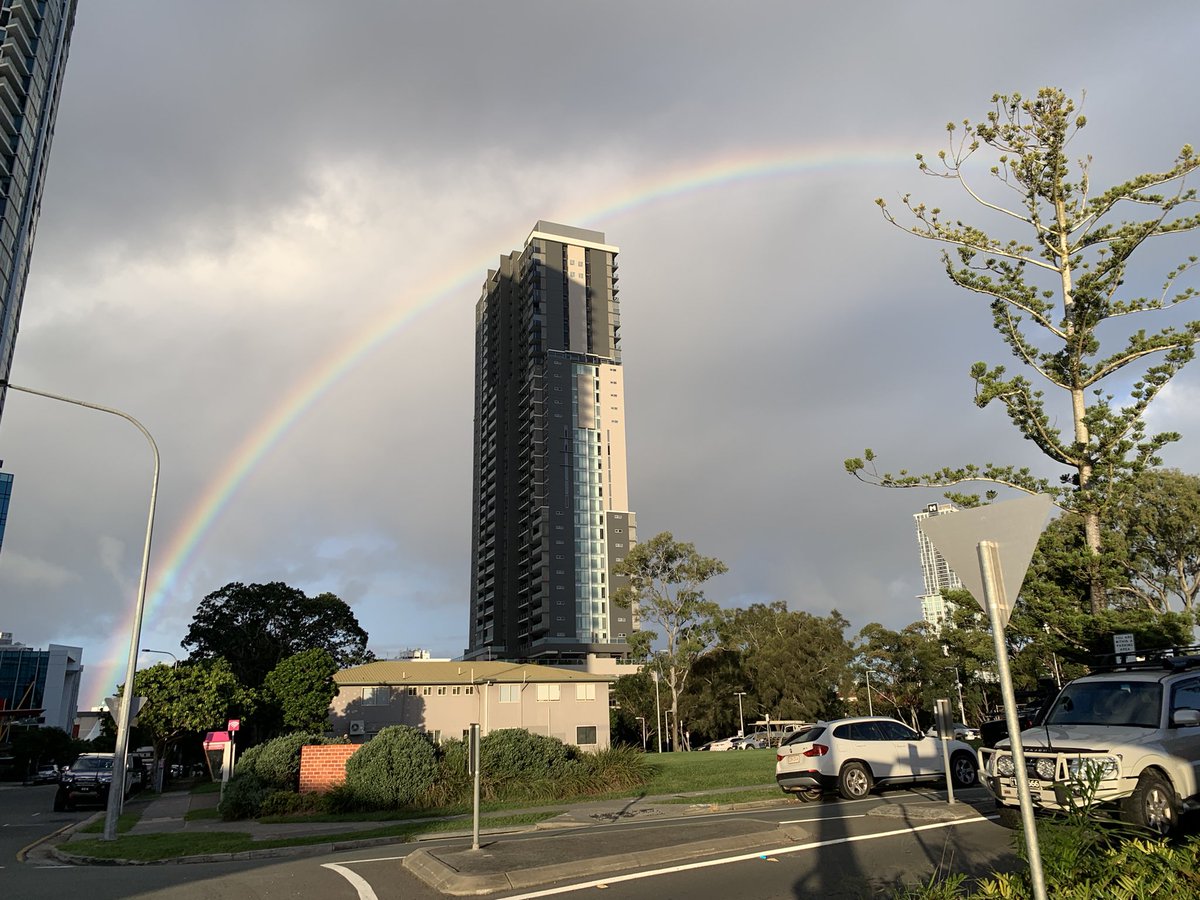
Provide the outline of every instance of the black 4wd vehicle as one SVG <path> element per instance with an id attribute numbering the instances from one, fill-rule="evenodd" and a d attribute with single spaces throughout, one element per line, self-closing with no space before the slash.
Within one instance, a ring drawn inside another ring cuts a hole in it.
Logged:
<path id="1" fill-rule="evenodd" d="M 77 804 L 94 804 L 103 806 L 107 804 L 112 782 L 114 755 L 110 753 L 93 753 L 82 755 L 61 774 L 54 800 L 54 811 L 73 810 Z M 125 770 L 124 797 L 131 793 L 137 777 L 135 760 L 130 757 Z"/>

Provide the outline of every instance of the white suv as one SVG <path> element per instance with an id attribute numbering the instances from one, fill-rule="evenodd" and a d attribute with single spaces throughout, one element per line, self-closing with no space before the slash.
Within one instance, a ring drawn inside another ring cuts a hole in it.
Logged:
<path id="1" fill-rule="evenodd" d="M 1063 687 L 1042 723 L 1022 732 L 1028 782 L 1035 809 L 1062 812 L 1080 804 L 1115 807 L 1122 820 L 1163 834 L 1173 829 L 1182 810 L 1200 807 L 1200 667 L 1200 657 L 1166 656 L 1077 679 Z M 1003 822 L 1012 825 L 1018 820 L 1015 773 L 1009 741 L 1003 739 L 995 749 L 980 749 L 979 758 L 984 782 L 996 798 Z"/>
<path id="2" fill-rule="evenodd" d="M 943 780 L 946 774 L 941 740 L 934 736 L 924 736 L 895 719 L 883 717 L 856 717 L 818 723 L 788 737 L 777 751 L 776 780 L 781 789 L 806 801 L 819 799 L 825 791 L 835 789 L 844 799 L 863 799 L 876 786 Z M 950 776 L 955 787 L 967 787 L 976 783 L 976 764 L 973 747 L 960 741 L 950 740 L 947 747 L 950 764 Z"/>

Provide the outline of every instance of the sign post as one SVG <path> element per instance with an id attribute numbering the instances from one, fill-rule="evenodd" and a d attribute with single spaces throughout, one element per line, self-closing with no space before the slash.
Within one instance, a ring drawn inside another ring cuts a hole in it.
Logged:
<path id="1" fill-rule="evenodd" d="M 1030 876 L 1035 900 L 1047 899 L 1032 803 L 1004 631 L 1033 553 L 1052 506 L 1052 497 L 1040 493 L 1029 497 L 925 519 L 918 526 L 944 558 L 989 616 L 1015 774 L 1015 780 L 1029 858 Z M 1012 598 L 1007 593 L 1007 585 L 1012 585 Z"/>
<path id="2" fill-rule="evenodd" d="M 954 729 L 949 699 L 936 699 L 935 704 L 935 717 L 938 734 L 941 745 L 948 797 L 948 803 L 951 805 L 955 804 L 953 778 L 951 773 L 948 742 L 953 737 Z"/>
<path id="3" fill-rule="evenodd" d="M 469 773 L 473 778 L 473 809 L 472 850 L 479 850 L 480 805 L 481 787 L 480 740 L 480 725 L 472 722 L 470 729 L 468 751 L 468 765 Z"/>

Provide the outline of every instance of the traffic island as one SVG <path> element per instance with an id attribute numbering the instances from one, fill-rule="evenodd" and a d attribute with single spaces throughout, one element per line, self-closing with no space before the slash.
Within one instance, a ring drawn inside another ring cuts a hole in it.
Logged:
<path id="1" fill-rule="evenodd" d="M 677 820 L 667 824 L 633 828 L 608 829 L 602 826 L 549 837 L 537 837 L 491 842 L 474 851 L 464 844 L 417 850 L 405 857 L 403 864 L 408 871 L 441 893 L 457 896 L 481 895 L 510 890 L 526 889 L 557 882 L 596 876 L 803 841 L 810 833 L 793 825 L 781 826 L 765 821 L 682 822 Z M 546 859 L 559 859 L 565 862 L 547 864 Z"/>

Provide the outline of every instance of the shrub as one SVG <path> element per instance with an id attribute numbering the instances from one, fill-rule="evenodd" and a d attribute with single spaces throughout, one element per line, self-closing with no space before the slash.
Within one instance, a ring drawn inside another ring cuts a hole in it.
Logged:
<path id="1" fill-rule="evenodd" d="M 578 750 L 557 739 L 532 733 L 523 729 L 511 728 L 494 731 L 483 737 L 480 744 L 481 764 L 486 777 L 501 773 L 507 778 L 535 780 L 561 774 L 566 771 L 568 762 L 578 756 Z"/>
<path id="2" fill-rule="evenodd" d="M 261 802 L 258 813 L 258 817 L 275 816 L 288 816 L 302 814 L 308 814 L 322 811 L 326 808 L 320 795 L 315 793 L 301 794 L 286 790 L 277 790 L 266 795 Z"/>
<path id="3" fill-rule="evenodd" d="M 270 791 L 252 772 L 236 773 L 226 785 L 223 795 L 218 807 L 218 812 L 223 820 L 232 821 L 253 818 L 259 815 L 260 808 Z"/>
<path id="4" fill-rule="evenodd" d="M 384 809 L 421 805 L 438 775 L 438 752 L 424 733 L 408 726 L 390 726 L 384 728 L 371 740 L 360 747 L 348 760 L 346 766 L 346 785 L 364 806 Z"/>
<path id="5" fill-rule="evenodd" d="M 438 772 L 433 784 L 425 797 L 426 805 L 437 807 L 446 807 L 471 801 L 473 781 L 467 770 L 468 744 L 460 740 L 451 739 L 442 743 L 439 749 Z"/>
<path id="6" fill-rule="evenodd" d="M 627 789 L 645 784 L 650 780 L 654 773 L 647 756 L 638 748 L 622 744 L 581 756 L 592 784 L 592 792 L 603 792 Z"/>

